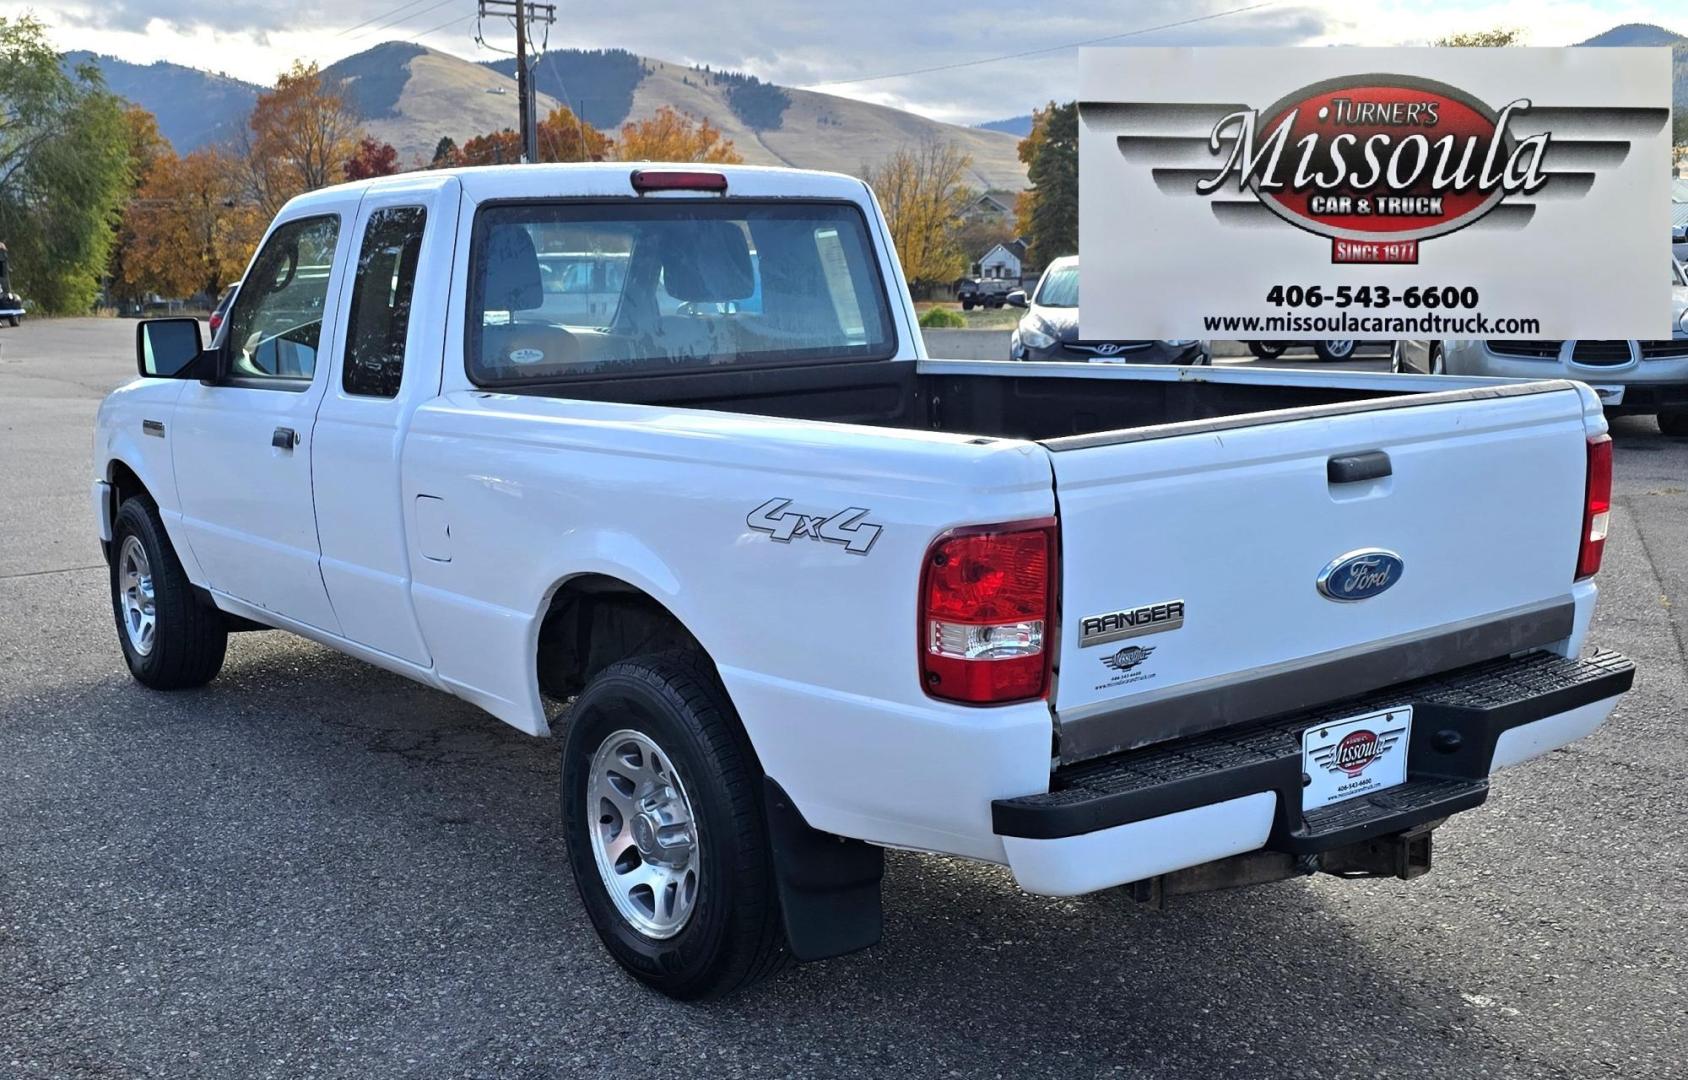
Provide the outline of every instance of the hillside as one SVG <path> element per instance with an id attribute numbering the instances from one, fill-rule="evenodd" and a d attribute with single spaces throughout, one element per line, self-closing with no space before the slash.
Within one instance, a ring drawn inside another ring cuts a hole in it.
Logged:
<path id="1" fill-rule="evenodd" d="M 238 132 L 263 88 L 223 75 L 162 61 L 147 65 L 134 64 L 117 58 L 84 51 L 66 52 L 62 62 L 70 68 L 92 61 L 101 71 L 109 90 L 155 114 L 161 134 L 180 152 L 184 154 L 208 143 L 220 141 Z"/>
<path id="2" fill-rule="evenodd" d="M 1631 23 L 1621 25 L 1580 43 L 1585 46 L 1606 47 L 1668 46 L 1673 49 L 1673 104 L 1678 117 L 1688 112 L 1688 37 L 1655 25 Z"/>
<path id="3" fill-rule="evenodd" d="M 1025 187 L 1025 171 L 1017 156 L 1018 138 L 1009 134 L 942 123 L 909 112 L 826 94 L 777 86 L 743 74 L 690 67 L 617 50 L 557 50 L 540 62 L 536 76 L 537 90 L 575 105 L 584 118 L 609 133 L 627 121 L 648 118 L 665 105 L 716 124 L 750 164 L 783 165 L 856 173 L 883 160 L 901 146 L 931 137 L 958 143 L 974 158 L 970 183 L 982 189 L 1018 191 Z M 486 62 L 488 69 L 514 73 L 513 60 Z"/>
<path id="4" fill-rule="evenodd" d="M 515 81 L 484 66 L 408 42 L 387 42 L 339 61 L 323 69 L 324 79 L 342 81 L 349 103 L 359 112 L 372 136 L 394 145 L 404 166 L 429 162 L 442 135 L 461 143 L 474 136 L 517 126 L 519 110 Z M 557 105 L 548 95 L 539 95 L 541 115 Z"/>

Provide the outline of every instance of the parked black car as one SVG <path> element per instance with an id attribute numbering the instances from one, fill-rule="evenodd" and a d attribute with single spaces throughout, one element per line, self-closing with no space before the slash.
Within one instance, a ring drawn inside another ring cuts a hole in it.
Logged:
<path id="1" fill-rule="evenodd" d="M 1018 288 L 1018 283 L 1008 279 L 982 278 L 964 278 L 956 283 L 956 296 L 964 310 L 970 310 L 975 306 L 995 309 L 1004 306 L 1008 292 Z"/>

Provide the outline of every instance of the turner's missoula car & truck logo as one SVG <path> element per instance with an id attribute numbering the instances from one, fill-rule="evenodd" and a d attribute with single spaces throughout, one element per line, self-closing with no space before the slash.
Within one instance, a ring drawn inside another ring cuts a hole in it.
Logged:
<path id="1" fill-rule="evenodd" d="M 1194 182 L 1196 193 L 1206 196 L 1251 192 L 1267 210 L 1295 226 L 1332 239 L 1332 262 L 1417 263 L 1419 242 L 1461 230 L 1492 212 L 1511 196 L 1540 194 L 1552 186 L 1586 192 L 1591 176 L 1548 172 L 1544 166 L 1556 137 L 1550 123 L 1569 114 L 1599 114 L 1599 109 L 1538 109 L 1530 97 L 1515 98 L 1496 108 L 1450 85 L 1402 75 L 1376 74 L 1326 80 L 1293 93 L 1264 109 L 1240 108 L 1225 112 L 1212 126 L 1206 140 L 1216 166 Z M 1621 159 L 1627 142 L 1594 156 Z M 1598 115 L 1572 118 L 1599 123 Z"/>

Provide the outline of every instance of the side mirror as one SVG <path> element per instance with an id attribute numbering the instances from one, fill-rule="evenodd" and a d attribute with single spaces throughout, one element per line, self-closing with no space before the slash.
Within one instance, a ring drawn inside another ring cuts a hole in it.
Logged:
<path id="1" fill-rule="evenodd" d="M 142 377 L 159 378 L 195 378 L 194 363 L 203 351 L 200 324 L 196 318 L 160 318 L 138 322 L 136 343 L 138 372 Z"/>
<path id="2" fill-rule="evenodd" d="M 1007 293 L 1005 297 L 1005 302 L 1010 306 L 1021 308 L 1028 308 L 1028 299 L 1024 289 L 1016 289 Z"/>

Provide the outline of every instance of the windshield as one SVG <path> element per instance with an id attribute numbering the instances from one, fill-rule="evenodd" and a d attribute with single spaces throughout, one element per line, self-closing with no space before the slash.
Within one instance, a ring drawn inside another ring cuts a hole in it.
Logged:
<path id="1" fill-rule="evenodd" d="M 852 203 L 669 201 L 492 205 L 476 218 L 468 350 L 470 375 L 479 384 L 503 384 L 607 373 L 642 373 L 712 365 L 884 359 L 894 354 L 895 337 L 876 260 L 861 212 Z"/>
<path id="2" fill-rule="evenodd" d="M 1034 302 L 1040 306 L 1057 307 L 1078 307 L 1078 295 L 1079 269 L 1075 263 L 1067 266 L 1052 268 L 1047 274 L 1041 284 Z"/>

